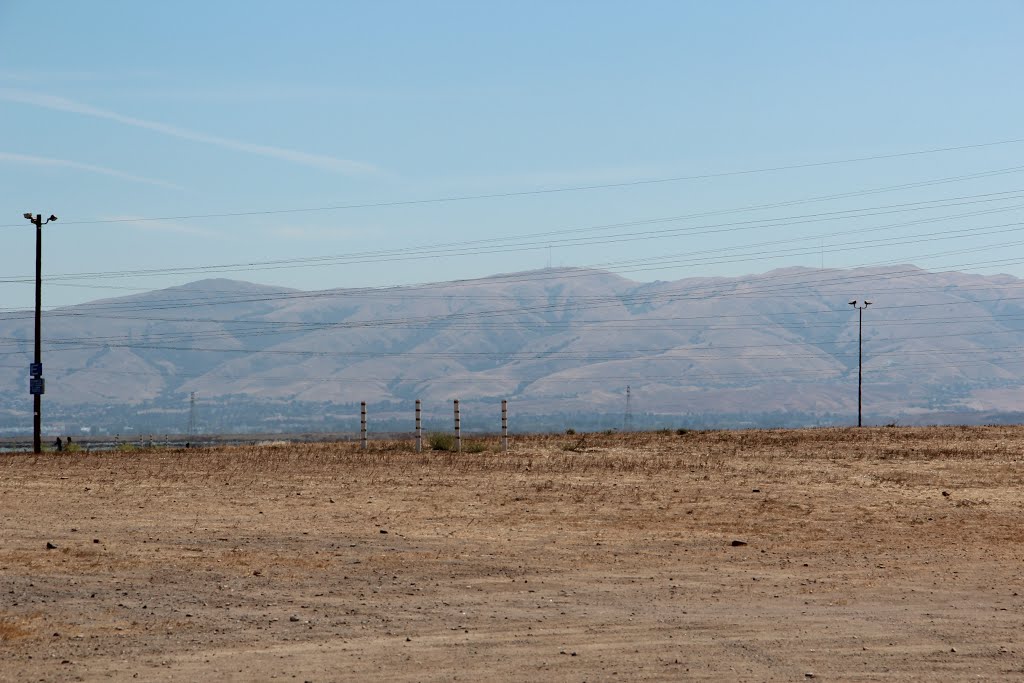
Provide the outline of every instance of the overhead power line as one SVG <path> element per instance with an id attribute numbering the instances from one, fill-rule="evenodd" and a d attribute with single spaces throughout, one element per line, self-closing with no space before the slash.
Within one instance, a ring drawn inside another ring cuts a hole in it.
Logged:
<path id="1" fill-rule="evenodd" d="M 516 360 L 541 360 L 559 359 L 616 361 L 631 360 L 683 361 L 691 359 L 759 359 L 785 360 L 793 358 L 840 358 L 854 355 L 825 351 L 822 347 L 836 346 L 840 348 L 854 344 L 847 339 L 812 341 L 794 340 L 778 343 L 695 345 L 679 345 L 667 347 L 606 349 L 597 351 L 543 349 L 479 351 L 456 350 L 442 351 L 361 351 L 357 350 L 333 351 L 275 348 L 217 348 L 171 345 L 168 340 L 155 343 L 151 340 L 134 341 L 125 336 L 113 338 L 93 337 L 52 339 L 46 343 L 55 350 L 120 349 L 214 353 L 282 355 L 287 356 L 336 357 L 357 359 L 396 358 L 456 358 L 494 357 Z M 1024 330 L 1005 329 L 920 335 L 877 337 L 872 341 L 882 347 L 874 352 L 876 356 L 891 355 L 899 356 L 985 353 L 1002 350 L 1019 351 L 1019 347 L 987 347 L 953 351 L 941 350 L 907 351 L 888 348 L 893 344 L 907 341 L 975 337 L 988 337 L 1010 334 L 1024 335 Z M 817 349 L 818 353 L 780 355 L 773 353 L 767 355 L 753 354 L 735 355 L 736 351 L 801 347 Z M 0 337 L 0 345 L 24 344 L 24 340 L 10 337 Z M 275 333 L 263 333 L 259 336 L 269 336 Z M 724 358 L 718 352 L 725 352 L 728 357 Z"/>
<path id="2" fill-rule="evenodd" d="M 978 173 L 801 199 L 713 211 L 534 233 L 511 237 L 503 237 L 332 255 L 323 255 L 256 261 L 115 271 L 98 271 L 47 275 L 47 282 L 75 279 L 117 278 L 185 274 L 241 272 L 286 268 L 423 259 L 534 250 L 553 245 L 559 247 L 605 244 L 628 239 L 649 239 L 680 234 L 697 234 L 741 230 L 856 218 L 855 214 L 880 215 L 970 204 L 1018 199 L 1020 190 L 978 194 L 942 199 L 867 207 L 855 209 L 678 228 L 663 230 L 585 238 L 559 238 L 558 235 L 600 232 L 623 227 L 633 227 L 811 203 L 960 181 L 999 174 L 1024 172 L 1024 166 Z M 29 276 L 21 275 L 0 282 L 22 282 Z M 1020 207 L 993 209 L 1006 212 Z M 599 267 L 606 267 L 612 264 L 594 264 Z"/>
<path id="3" fill-rule="evenodd" d="M 813 214 L 617 234 L 549 242 L 525 242 L 498 246 L 452 249 L 424 249 L 418 252 L 401 250 L 372 257 L 342 256 L 320 256 L 258 262 L 122 271 L 88 272 L 48 275 L 48 282 L 163 276 L 179 274 L 200 274 L 256 271 L 317 266 L 331 266 L 431 259 L 440 257 L 473 256 L 540 249 L 546 246 L 567 247 L 602 245 L 678 237 L 793 226 L 822 222 L 854 219 L 1024 198 L 1024 193 L 1002 197 L 952 203 L 946 200 L 896 205 Z M 738 250 L 798 242 L 805 243 L 849 235 L 861 235 L 904 227 L 1020 210 L 1024 203 L 1007 206 L 931 217 L 891 224 L 737 246 L 686 252 L 690 258 L 684 261 L 672 261 L 673 265 L 696 261 L 692 255 L 734 252 Z M 680 256 L 671 255 L 595 264 L 591 267 L 617 267 L 621 269 L 631 264 L 649 264 Z M 26 282 L 28 276 L 0 279 L 0 284 Z M 621 225 L 649 224 L 675 219 L 656 219 Z M 972 234 L 983 228 L 946 231 Z M 837 245 L 832 244 L 828 252 L 835 252 Z M 944 233 L 924 233 L 930 235 Z"/>
<path id="4" fill-rule="evenodd" d="M 455 195 L 431 198 L 355 203 L 295 208 L 209 213 L 198 213 L 168 216 L 135 218 L 76 220 L 61 221 L 66 225 L 86 225 L 224 218 L 348 210 L 419 205 L 529 196 L 643 186 L 786 171 L 910 157 L 1017 144 L 1024 142 L 1024 138 L 1011 139 L 966 145 L 932 148 L 895 153 L 873 155 L 832 160 L 784 165 L 720 172 L 706 173 L 608 183 L 530 190 L 525 190 L 466 195 Z M 17 224 L 7 224 L 0 228 L 17 227 Z"/>
<path id="5" fill-rule="evenodd" d="M 463 321 L 446 324 L 446 329 L 498 330 L 517 329 L 533 330 L 542 328 L 551 330 L 594 327 L 636 330 L 681 330 L 730 331 L 763 329 L 765 322 L 783 317 L 796 316 L 804 317 L 829 313 L 844 314 L 848 309 L 821 309 L 764 314 L 732 314 L 709 316 L 668 316 L 600 319 L 577 319 L 569 321 Z M 146 339 L 185 338 L 189 339 L 206 338 L 210 335 L 241 337 L 260 335 L 305 333 L 319 331 L 334 331 L 357 330 L 380 327 L 403 329 L 420 329 L 424 324 L 398 319 L 383 321 L 328 321 L 316 322 L 137 316 L 91 315 L 78 314 L 78 317 L 101 320 L 158 322 L 188 325 L 202 325 L 207 324 L 241 329 L 210 332 L 187 330 L 143 333 Z M 924 318 L 904 317 L 891 320 L 874 318 L 871 323 L 872 327 L 902 327 L 950 321 L 949 316 Z M 973 316 L 956 316 L 957 323 L 987 322 L 1024 320 L 1024 312 L 1003 314 L 997 313 Z M 786 326 L 785 330 L 848 328 L 848 321 L 844 321 L 791 324 Z M 1002 297 L 998 299 L 969 300 L 906 306 L 940 305 L 946 307 L 958 305 L 992 302 L 1005 303 L 1024 300 L 1024 297 Z M 695 321 L 711 319 L 718 320 L 755 317 L 760 321 L 746 324 L 709 324 Z M 87 337 L 91 340 L 126 337 Z M 886 310 L 904 308 L 900 306 L 889 306 Z"/>
<path id="6" fill-rule="evenodd" d="M 453 312 L 437 315 L 401 319 L 425 323 L 466 319 L 479 320 L 507 315 L 562 311 L 569 303 L 576 310 L 651 304 L 658 301 L 706 301 L 725 296 L 737 298 L 754 298 L 787 292 L 812 286 L 834 288 L 869 281 L 880 276 L 876 272 L 815 271 L 796 273 L 786 272 L 737 278 L 703 287 L 691 284 L 664 289 L 638 288 L 630 292 L 596 296 L 590 299 L 503 308 Z M 290 292 L 260 295 L 243 294 L 218 298 L 188 292 L 189 296 L 141 302 L 133 299 L 82 304 L 66 311 L 55 311 L 51 315 L 111 312 L 148 311 L 286 301 L 354 297 L 360 293 L 350 291 Z M 914 268 L 887 271 L 884 276 L 889 279 L 906 279 L 934 275 L 930 272 Z M 959 263 L 949 267 L 954 268 L 1003 266 L 1018 263 L 1022 259 L 999 259 L 987 261 Z M 541 277 L 521 276 L 483 280 L 487 285 L 496 282 L 526 282 L 556 278 L 554 274 Z M 978 251 L 974 248 L 940 252 L 929 256 L 946 256 Z M 594 277 L 598 272 L 575 273 L 575 277 Z M 893 261 L 885 261 L 866 266 L 885 266 Z M 459 285 L 468 285 L 482 281 L 460 281 Z M 562 273 L 562 277 L 573 277 L 572 273 Z"/>
<path id="7" fill-rule="evenodd" d="M 607 368 L 602 367 L 599 376 L 589 377 L 578 369 L 568 369 L 549 374 L 530 383 L 530 387 L 551 382 L 560 383 L 570 379 L 574 383 L 592 383 L 605 384 L 609 381 L 652 380 L 668 385 L 713 379 L 740 382 L 751 379 L 751 372 L 688 371 L 677 378 L 686 382 L 677 382 L 663 373 L 655 375 L 614 375 L 605 373 Z M 265 382 L 338 383 L 338 378 L 280 376 L 226 375 L 220 372 L 165 375 L 155 372 L 114 370 L 98 368 L 83 368 L 75 372 L 86 374 L 107 374 L 151 377 L 170 380 L 207 378 L 218 381 L 239 380 Z M 390 378 L 356 376 L 341 374 L 341 378 L 347 383 L 402 385 L 442 382 L 449 387 L 455 384 L 487 383 L 491 385 L 508 378 L 491 376 L 455 376 L 448 374 L 441 376 Z M 780 380 L 803 378 L 810 381 L 845 378 L 856 366 L 852 364 L 847 367 L 837 367 L 826 370 L 792 369 L 781 371 L 759 371 L 755 377 Z M 899 368 L 913 370 L 924 369 L 960 371 L 964 368 L 991 367 L 998 361 L 998 367 L 1023 364 L 1024 360 L 1017 355 L 1009 359 L 972 360 L 951 362 L 900 363 Z M 882 365 L 883 360 L 868 359 L 867 367 Z M 4 365 L 0 368 L 21 369 L 22 365 Z M 730 387 L 712 386 L 707 389 L 712 391 Z M 956 355 L 956 351 L 946 355 Z"/>

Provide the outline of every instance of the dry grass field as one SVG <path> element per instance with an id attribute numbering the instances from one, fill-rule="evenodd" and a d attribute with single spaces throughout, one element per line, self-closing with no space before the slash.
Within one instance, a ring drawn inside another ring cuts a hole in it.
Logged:
<path id="1" fill-rule="evenodd" d="M 1024 428 L 985 428 L 885 428 L 528 437 L 513 439 L 511 453 L 501 454 L 492 440 L 481 453 L 413 452 L 409 443 L 318 444 L 0 457 L 0 680 L 592 681 L 680 680 L 1024 680 Z"/>

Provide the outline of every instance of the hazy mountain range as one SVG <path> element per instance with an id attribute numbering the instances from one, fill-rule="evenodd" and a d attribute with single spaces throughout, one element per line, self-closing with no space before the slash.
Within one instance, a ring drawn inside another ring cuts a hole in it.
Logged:
<path id="1" fill-rule="evenodd" d="M 360 401 L 368 402 L 372 419 L 399 428 L 411 419 L 412 401 L 421 398 L 428 418 L 446 421 L 452 398 L 461 399 L 467 425 L 496 429 L 500 399 L 508 399 L 513 420 L 543 428 L 621 426 L 626 418 L 626 386 L 630 387 L 629 408 L 636 426 L 855 423 L 857 396 L 857 314 L 847 302 L 867 298 L 874 303 L 864 314 L 864 410 L 868 422 L 987 421 L 1014 419 L 1024 404 L 1024 281 L 1012 277 L 930 272 L 905 265 L 851 270 L 784 269 L 751 276 L 638 283 L 607 272 L 579 269 L 552 269 L 403 288 L 301 292 L 218 278 L 44 313 L 45 417 L 61 428 L 184 430 L 190 392 L 195 392 L 205 430 L 345 429 L 354 426 Z M 27 313 L 6 314 L 0 324 L 7 359 L 0 371 L 5 390 L 0 425 L 7 433 L 32 429 L 26 373 L 32 350 L 32 315 Z"/>

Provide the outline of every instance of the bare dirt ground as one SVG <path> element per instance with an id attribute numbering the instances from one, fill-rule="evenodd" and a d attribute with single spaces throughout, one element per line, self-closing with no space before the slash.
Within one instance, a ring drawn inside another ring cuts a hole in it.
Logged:
<path id="1" fill-rule="evenodd" d="M 7 681 L 121 680 L 476 681 L 749 680 L 1024 680 L 1024 490 L 1024 427 L 729 432 L 516 438 L 508 455 L 491 450 L 476 454 L 413 453 L 408 443 L 372 443 L 367 454 L 351 443 L 0 457 L 0 679 Z"/>

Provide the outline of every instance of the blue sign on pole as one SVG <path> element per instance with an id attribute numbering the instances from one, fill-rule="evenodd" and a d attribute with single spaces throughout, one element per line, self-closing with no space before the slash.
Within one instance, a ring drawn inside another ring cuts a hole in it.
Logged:
<path id="1" fill-rule="evenodd" d="M 30 364 L 30 377 L 41 377 L 43 372 L 42 363 L 34 363 L 34 362 Z"/>
<path id="2" fill-rule="evenodd" d="M 30 379 L 30 395 L 43 395 L 45 392 L 45 380 L 41 377 L 34 377 Z"/>

